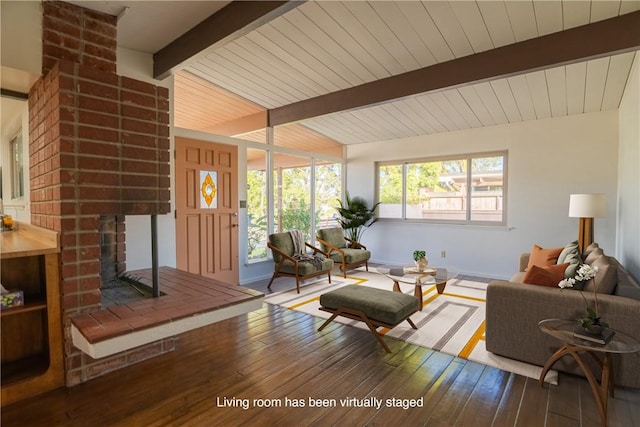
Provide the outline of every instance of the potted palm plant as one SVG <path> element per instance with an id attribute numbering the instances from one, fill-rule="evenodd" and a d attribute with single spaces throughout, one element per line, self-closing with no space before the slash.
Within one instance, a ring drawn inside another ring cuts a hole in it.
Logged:
<path id="1" fill-rule="evenodd" d="M 355 197 L 351 198 L 347 192 L 346 197 L 346 204 L 339 200 L 339 206 L 337 209 L 339 215 L 338 222 L 343 229 L 346 237 L 355 242 L 359 242 L 366 227 L 370 226 L 378 220 L 375 216 L 375 210 L 379 203 L 376 203 L 373 207 L 369 208 L 367 203 L 362 197 Z"/>

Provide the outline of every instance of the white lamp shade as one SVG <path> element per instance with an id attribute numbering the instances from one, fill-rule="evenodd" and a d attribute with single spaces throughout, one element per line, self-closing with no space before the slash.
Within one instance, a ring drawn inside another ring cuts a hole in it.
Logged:
<path id="1" fill-rule="evenodd" d="M 604 194 L 570 194 L 569 213 L 569 217 L 587 218 L 606 217 L 606 198 Z"/>

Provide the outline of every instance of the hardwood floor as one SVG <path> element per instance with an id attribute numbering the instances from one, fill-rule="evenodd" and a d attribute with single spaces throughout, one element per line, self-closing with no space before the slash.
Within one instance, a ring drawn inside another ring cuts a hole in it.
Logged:
<path id="1" fill-rule="evenodd" d="M 387 354 L 368 331 L 333 323 L 319 334 L 320 318 L 265 304 L 262 309 L 183 334 L 179 338 L 176 351 L 109 374 L 69 389 L 62 389 L 2 408 L 2 427 L 22 426 L 327 426 L 337 424 L 349 426 L 425 425 L 439 426 L 600 426 L 600 420 L 587 381 L 581 378 L 561 374 L 559 385 L 540 387 L 536 381 L 424 348 L 385 338 L 394 353 Z M 640 425 L 640 390 L 617 389 L 615 399 L 609 399 L 608 425 L 612 427 Z M 341 406 L 340 398 L 370 399 L 374 397 L 383 401 L 381 408 Z M 422 406 L 413 408 L 387 407 L 387 399 L 413 399 Z M 315 404 L 326 403 L 330 407 L 310 407 L 311 398 Z"/>

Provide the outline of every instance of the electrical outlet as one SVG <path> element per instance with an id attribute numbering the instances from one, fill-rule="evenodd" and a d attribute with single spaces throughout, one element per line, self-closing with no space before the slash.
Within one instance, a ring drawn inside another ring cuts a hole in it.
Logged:
<path id="1" fill-rule="evenodd" d="M 441 258 L 446 258 L 446 250 L 441 250 Z"/>

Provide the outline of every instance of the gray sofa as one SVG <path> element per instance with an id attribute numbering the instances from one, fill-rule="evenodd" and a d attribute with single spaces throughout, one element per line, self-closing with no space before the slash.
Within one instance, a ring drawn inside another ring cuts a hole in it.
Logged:
<path id="1" fill-rule="evenodd" d="M 509 281 L 493 281 L 488 285 L 486 300 L 486 349 L 496 354 L 537 365 L 543 366 L 549 358 L 561 345 L 559 341 L 540 331 L 537 325 L 539 321 L 550 318 L 577 319 L 583 316 L 586 307 L 583 295 L 593 308 L 593 290 L 580 292 L 575 290 L 526 284 L 521 283 L 529 260 L 529 254 L 521 254 L 519 272 Z M 607 257 L 615 272 L 615 286 L 611 294 L 598 293 L 598 304 L 601 317 L 610 327 L 640 339 L 640 286 L 628 272 L 612 257 Z M 640 352 L 628 354 L 613 354 L 614 380 L 616 386 L 640 388 Z M 554 369 L 565 372 L 582 375 L 581 370 L 573 358 L 566 356 L 554 364 Z M 587 256 L 588 263 L 594 261 Z"/>

